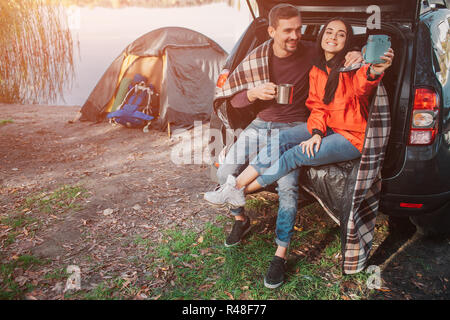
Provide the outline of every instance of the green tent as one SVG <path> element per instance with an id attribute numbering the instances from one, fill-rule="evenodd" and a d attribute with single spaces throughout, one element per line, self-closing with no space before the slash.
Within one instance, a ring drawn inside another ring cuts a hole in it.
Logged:
<path id="1" fill-rule="evenodd" d="M 166 27 L 149 32 L 128 45 L 118 57 L 113 61 L 96 86 L 81 109 L 81 121 L 102 121 L 108 112 L 114 111 L 121 101 L 115 101 L 122 99 L 127 90 L 127 86 L 137 73 L 148 78 L 148 84 L 152 83 L 159 95 L 159 117 L 153 121 L 152 126 L 163 130 L 169 125 L 173 128 L 192 126 L 194 121 L 208 121 L 212 111 L 215 84 L 221 69 L 226 60 L 227 54 L 217 43 L 200 33 L 185 28 L 175 27 Z"/>

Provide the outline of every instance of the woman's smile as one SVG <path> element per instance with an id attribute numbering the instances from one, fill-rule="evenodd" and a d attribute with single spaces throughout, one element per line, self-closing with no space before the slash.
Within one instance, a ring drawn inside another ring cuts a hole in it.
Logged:
<path id="1" fill-rule="evenodd" d="M 345 25 L 342 21 L 336 20 L 329 23 L 326 27 L 321 43 L 322 48 L 325 53 L 327 61 L 332 58 L 344 48 L 347 37 L 347 31 Z"/>

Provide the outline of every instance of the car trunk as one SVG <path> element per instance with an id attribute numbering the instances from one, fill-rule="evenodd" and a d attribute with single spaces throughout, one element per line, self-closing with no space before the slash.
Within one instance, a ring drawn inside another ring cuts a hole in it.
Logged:
<path id="1" fill-rule="evenodd" d="M 410 70 L 406 68 L 412 64 L 411 60 L 413 57 L 413 45 L 414 41 L 412 30 L 407 26 L 397 23 L 381 23 L 381 30 L 370 30 L 365 28 L 366 20 L 359 18 L 348 18 L 347 20 L 354 26 L 355 34 L 355 45 L 361 49 L 366 42 L 369 34 L 378 33 L 388 34 L 391 38 L 392 47 L 395 53 L 395 58 L 393 64 L 385 75 L 383 81 L 388 93 L 391 110 L 392 124 L 396 124 L 392 129 L 391 140 L 393 147 L 389 147 L 389 152 L 397 154 L 397 155 L 403 151 L 398 148 L 404 148 L 404 137 L 405 113 L 409 105 L 409 88 L 405 88 L 404 83 L 411 83 L 410 79 L 411 77 Z M 238 52 L 233 52 L 230 56 L 231 60 L 227 61 L 226 68 L 232 71 L 248 53 L 263 42 L 268 39 L 267 30 L 267 20 L 259 17 L 248 29 L 241 42 L 242 45 L 237 46 Z M 257 107 L 250 107 L 244 110 L 228 107 L 226 112 L 228 121 L 227 127 L 234 129 L 239 128 L 245 128 L 256 116 L 259 110 Z M 307 41 L 315 42 L 321 27 L 329 18 L 303 18 L 302 40 Z M 389 176 L 394 175 L 400 168 L 402 164 L 396 163 L 398 157 L 388 157 L 385 163 L 385 167 L 383 175 Z"/>
<path id="2" fill-rule="evenodd" d="M 345 232 L 351 204 L 359 166 L 359 159 L 351 161 L 302 170 L 300 179 L 302 188 L 306 191 L 306 198 L 315 198 L 324 208 L 334 221 L 345 227 L 341 228 L 342 244 L 345 240 Z M 355 45 L 361 48 L 366 44 L 368 35 L 382 33 L 390 36 L 392 47 L 395 53 L 394 63 L 384 77 L 383 82 L 388 94 L 392 118 L 396 118 L 397 114 L 403 115 L 398 109 L 400 97 L 406 95 L 409 102 L 409 91 L 402 90 L 402 84 L 405 77 L 409 77 L 406 67 L 411 65 L 414 39 L 413 34 L 413 23 L 407 23 L 381 22 L 381 29 L 371 30 L 366 28 L 367 17 L 362 15 L 346 16 L 347 21 L 354 27 L 355 35 Z M 248 29 L 236 46 L 226 66 L 231 72 L 247 54 L 263 42 L 268 39 L 267 31 L 268 21 L 263 17 L 258 17 Z M 314 14 L 308 15 L 302 14 L 302 41 L 308 41 L 315 42 L 322 27 L 329 18 L 337 15 L 337 13 L 323 16 Z M 226 112 L 229 121 L 226 125 L 233 129 L 246 127 L 256 114 L 258 110 L 254 110 L 253 114 L 249 116 L 249 109 L 243 110 L 227 107 Z M 394 160 L 390 167 L 395 171 L 396 164 Z M 227 137 L 226 141 L 230 144 L 234 140 Z M 399 128 L 401 134 L 403 128 Z"/>
<path id="3" fill-rule="evenodd" d="M 407 115 L 411 105 L 410 85 L 412 81 L 412 72 L 411 68 L 414 64 L 414 31 L 417 27 L 418 18 L 423 8 L 419 0 L 368 0 L 330 1 L 294 0 L 287 1 L 273 0 L 257 0 L 259 16 L 254 22 L 254 38 L 258 39 L 243 55 L 264 41 L 268 36 L 264 39 L 261 34 L 266 33 L 267 23 L 266 17 L 273 6 L 279 3 L 286 2 L 296 6 L 301 11 L 303 24 L 302 39 L 308 41 L 315 41 L 322 25 L 332 17 L 340 16 L 345 18 L 354 27 L 355 35 L 355 45 L 361 49 L 366 42 L 369 34 L 387 34 L 391 36 L 391 42 L 395 55 L 393 64 L 384 77 L 383 82 L 388 93 L 391 111 L 392 127 L 389 145 L 383 171 L 383 177 L 388 178 L 396 175 L 402 166 L 406 143 L 405 130 L 408 119 Z M 378 7 L 380 11 L 380 29 L 367 29 L 369 19 L 372 25 L 376 20 L 370 20 L 375 11 L 374 6 Z M 248 121 L 244 114 L 239 114 L 239 119 Z M 253 116 L 259 110 L 255 110 L 252 115 Z"/>
<path id="4" fill-rule="evenodd" d="M 349 23 L 354 26 L 355 36 L 355 43 L 358 47 L 362 48 L 370 34 L 390 34 L 392 47 L 395 53 L 395 58 L 393 64 L 385 75 L 383 81 L 388 93 L 391 112 L 392 126 L 390 138 L 382 174 L 385 179 L 396 175 L 402 167 L 406 143 L 405 130 L 407 124 L 411 98 L 410 85 L 413 81 L 412 67 L 414 66 L 415 52 L 414 45 L 415 41 L 414 34 L 415 24 L 420 7 L 415 6 L 421 2 L 411 0 L 397 1 L 346 1 L 344 6 L 342 2 L 332 1 L 321 1 L 320 5 L 313 1 L 290 0 L 290 2 L 298 7 L 302 13 L 302 41 L 315 41 L 321 27 L 330 17 L 345 16 Z M 264 16 L 272 6 L 280 2 L 273 0 L 263 1 L 257 0 L 260 17 L 256 18 L 238 42 L 224 67 L 232 71 L 248 53 L 269 38 L 267 31 L 268 22 Z M 259 110 L 251 107 L 241 110 L 227 106 L 226 108 L 218 111 L 219 116 L 225 124 L 223 131 L 223 141 L 227 141 L 228 147 L 234 141 L 233 137 L 227 137 L 224 129 L 229 128 L 233 129 L 244 128 L 255 118 Z M 370 29 L 366 27 L 369 15 L 364 9 L 369 5 L 379 3 L 382 10 L 380 29 Z M 394 15 L 398 15 L 398 19 L 393 19 Z M 391 14 L 385 10 L 392 10 Z"/>
<path id="5" fill-rule="evenodd" d="M 343 16 L 354 27 L 356 43 L 360 48 L 366 43 L 369 34 L 388 34 L 391 38 L 391 43 L 395 53 L 394 63 L 382 79 L 388 94 L 392 125 L 386 157 L 382 173 L 384 179 L 394 176 L 401 170 L 405 156 L 409 114 L 411 113 L 413 94 L 411 90 L 415 80 L 416 60 L 416 52 L 424 48 L 414 45 L 421 42 L 416 37 L 417 32 L 421 27 L 418 22 L 421 8 L 420 1 L 411 0 L 385 1 L 374 0 L 366 1 L 340 1 L 308 1 L 292 0 L 288 2 L 297 6 L 302 13 L 302 41 L 315 41 L 322 25 L 332 17 Z M 346 226 L 352 200 L 359 160 L 356 160 L 318 167 L 305 168 L 301 174 L 301 185 L 308 195 L 313 196 L 322 205 L 333 220 L 342 226 Z M 257 0 L 259 15 L 249 27 L 234 49 L 226 65 L 231 72 L 248 53 L 268 38 L 267 31 L 267 14 L 272 6 L 285 1 L 265 0 Z M 228 128 L 244 128 L 256 115 L 257 109 L 250 114 L 248 109 L 243 112 L 227 105 L 220 110 L 222 123 Z M 365 11 L 369 5 L 378 5 L 382 12 L 379 30 L 367 29 L 367 23 L 372 14 Z M 341 241 L 345 243 L 345 228 L 341 228 Z M 234 141 L 229 138 L 228 143 Z"/>

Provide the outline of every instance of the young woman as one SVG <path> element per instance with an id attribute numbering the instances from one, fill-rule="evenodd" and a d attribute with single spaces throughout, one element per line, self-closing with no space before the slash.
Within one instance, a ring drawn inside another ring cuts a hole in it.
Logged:
<path id="1" fill-rule="evenodd" d="M 271 184 L 291 171 L 302 166 L 316 166 L 354 159 L 360 157 L 363 146 L 367 121 L 369 98 L 381 80 L 385 71 L 392 63 L 394 55 L 392 48 L 382 57 L 384 63 L 373 65 L 367 64 L 356 70 L 350 71 L 342 71 L 345 54 L 350 50 L 353 34 L 351 26 L 342 18 L 333 18 L 324 26 L 317 40 L 319 54 L 310 72 L 310 90 L 306 104 L 311 113 L 306 123 L 281 132 L 279 136 L 279 150 L 282 154 L 277 161 L 270 161 L 269 154 L 275 146 L 267 145 L 241 174 L 236 178 L 229 176 L 227 182 L 217 190 L 205 193 L 205 200 L 215 204 L 229 204 L 233 206 L 241 206 L 245 204 L 245 193 L 250 193 Z M 305 129 L 310 139 L 300 142 L 298 137 L 305 137 Z"/>

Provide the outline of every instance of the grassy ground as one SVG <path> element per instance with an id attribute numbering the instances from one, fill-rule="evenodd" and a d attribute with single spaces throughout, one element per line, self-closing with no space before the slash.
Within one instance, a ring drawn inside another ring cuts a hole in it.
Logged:
<path id="1" fill-rule="evenodd" d="M 286 283 L 277 290 L 264 288 L 263 279 L 274 252 L 274 226 L 277 202 L 257 195 L 247 201 L 246 210 L 252 217 L 252 230 L 240 245 L 234 248 L 225 248 L 223 242 L 233 222 L 229 215 L 222 215 L 213 223 L 206 223 L 201 232 L 177 228 L 165 230 L 160 241 L 154 242 L 139 234 L 121 241 L 124 247 L 135 246 L 134 255 L 127 262 L 148 271 L 144 274 L 126 273 L 111 275 L 93 287 L 84 286 L 78 291 L 69 290 L 63 293 L 63 299 L 130 299 L 134 298 L 171 300 L 176 299 L 279 299 L 283 300 L 364 299 L 374 291 L 367 289 L 366 282 L 369 276 L 364 273 L 353 276 L 343 276 L 340 270 L 340 252 L 339 227 L 322 222 L 323 212 L 317 203 L 301 209 L 302 227 L 296 226 L 289 257 Z M 9 239 L 5 244 L 12 243 L 25 229 L 28 234 L 42 228 L 37 216 L 42 215 L 61 215 L 81 209 L 80 201 L 87 192 L 83 187 L 66 185 L 50 192 L 40 192 L 27 197 L 16 213 L 2 219 L 1 223 L 9 228 Z M 64 267 L 44 269 L 49 262 L 30 255 L 22 255 L 1 266 L 0 299 L 22 299 L 39 286 L 46 287 L 59 283 L 66 284 L 71 276 Z M 27 276 L 34 273 L 39 279 L 30 280 L 22 276 L 26 271 Z M 98 270 L 102 269 L 104 263 L 98 262 Z M 92 258 L 87 259 L 96 264 Z"/>
<path id="2" fill-rule="evenodd" d="M 3 255 L 0 271 L 0 299 L 34 299 L 37 292 L 60 292 L 59 299 L 108 300 L 112 299 L 217 300 L 353 300 L 382 298 L 385 289 L 375 290 L 368 287 L 370 274 L 365 272 L 354 275 L 343 275 L 341 271 L 341 245 L 339 237 L 339 229 L 316 203 L 300 208 L 290 249 L 286 283 L 276 290 L 264 288 L 263 279 L 275 250 L 274 233 L 277 209 L 277 198 L 272 194 L 263 193 L 250 196 L 246 205 L 246 211 L 252 218 L 252 230 L 238 247 L 225 248 L 223 243 L 234 221 L 226 211 L 216 217 L 215 221 L 202 223 L 200 231 L 177 227 L 162 230 L 162 237 L 156 241 L 149 238 L 147 232 L 112 234 L 107 232 L 95 238 L 94 243 L 102 238 L 113 247 L 126 248 L 128 253 L 119 261 L 117 257 L 110 261 L 95 254 L 84 251 L 76 253 L 82 263 L 82 282 L 80 290 L 65 290 L 74 276 L 68 270 L 68 264 L 27 254 L 14 255 L 7 260 Z M 43 191 L 31 194 L 16 206 L 15 212 L 1 216 L 0 230 L 7 228 L 7 238 L 3 238 L 3 247 L 7 249 L 10 244 L 19 242 L 28 237 L 40 239 L 35 236 L 53 224 L 44 217 L 55 217 L 54 223 L 70 214 L 74 214 L 83 209 L 84 200 L 90 192 L 80 185 L 63 185 L 51 191 Z M 385 220 L 379 219 L 376 228 L 375 248 L 389 232 Z M 82 235 L 88 243 L 85 247 L 91 247 L 92 242 L 87 241 L 93 234 L 87 232 Z M 118 265 L 114 272 L 107 273 L 107 266 L 112 263 Z"/>
<path id="3" fill-rule="evenodd" d="M 201 233 L 187 230 L 176 229 L 166 230 L 161 241 L 155 243 L 139 236 L 134 238 L 133 242 L 144 254 L 131 263 L 144 265 L 149 272 L 137 282 L 138 275 L 128 274 L 117 276 L 102 282 L 93 290 L 83 290 L 65 294 L 65 299 L 129 299 L 137 296 L 146 299 L 176 300 L 181 299 L 239 299 L 250 300 L 254 299 L 307 300 L 364 299 L 375 290 L 367 289 L 366 282 L 369 275 L 364 273 L 353 276 L 342 276 L 339 263 L 340 253 L 339 228 L 331 226 L 318 227 L 305 230 L 297 227 L 291 247 L 294 248 L 288 260 L 287 282 L 277 290 L 266 289 L 263 284 L 263 278 L 274 252 L 273 229 L 270 225 L 273 218 L 265 219 L 264 214 L 268 217 L 267 208 L 276 209 L 275 203 L 262 198 L 248 200 L 247 211 L 263 210 L 259 219 L 254 219 L 252 230 L 240 246 L 233 248 L 224 248 L 223 243 L 232 222 L 228 216 L 221 216 L 216 224 L 206 223 Z M 303 209 L 304 219 L 317 219 L 317 211 L 321 210 L 316 204 Z"/>
<path id="4" fill-rule="evenodd" d="M 23 232 L 28 236 L 29 235 L 33 236 L 34 232 L 40 228 L 42 224 L 38 217 L 40 214 L 51 215 L 59 215 L 69 211 L 76 211 L 81 209 L 81 205 L 76 202 L 77 198 L 86 192 L 86 189 L 78 186 L 63 186 L 58 189 L 51 192 L 43 192 L 26 197 L 22 204 L 16 208 L 15 212 L 11 213 L 0 217 L 0 223 L 9 228 L 7 240 L 4 244 L 6 246 L 12 243 L 16 240 L 17 235 Z"/>
<path id="5" fill-rule="evenodd" d="M 36 287 L 36 282 L 28 282 L 26 278 L 20 275 L 13 278 L 13 274 L 15 270 L 22 270 L 26 269 L 30 270 L 39 266 L 45 265 L 47 262 L 33 256 L 27 255 L 23 255 L 18 257 L 14 257 L 14 259 L 12 262 L 0 265 L 0 275 L 1 279 L 0 286 L 0 300 L 5 300 L 16 299 L 24 296 L 24 293 L 32 291 Z"/>
<path id="6" fill-rule="evenodd" d="M 58 219 L 57 215 L 61 216 L 68 212 L 76 212 L 82 208 L 78 200 L 82 198 L 86 192 L 85 188 L 78 186 L 70 186 L 64 185 L 52 191 L 44 191 L 28 196 L 18 205 L 14 211 L 0 216 L 0 227 L 6 230 L 6 235 L 2 245 L 4 249 L 21 237 L 34 237 L 36 232 L 45 228 L 43 222 L 46 217 L 52 216 Z M 50 263 L 50 261 L 41 259 L 32 255 L 26 254 L 24 255 L 13 255 L 8 263 L 3 263 L 0 267 L 0 300 L 5 299 L 16 299 L 24 298 L 26 294 L 34 289 L 39 281 L 24 276 L 25 272 L 29 275 L 41 276 L 36 270 Z M 60 269 L 55 271 L 50 272 L 43 277 L 47 280 L 67 277 L 64 271 Z M 4 258 L 2 253 L 0 253 L 0 258 Z"/>
<path id="7" fill-rule="evenodd" d="M 0 119 L 0 126 L 5 125 L 9 123 L 13 123 L 14 121 L 10 119 Z"/>
<path id="8" fill-rule="evenodd" d="M 206 165 L 175 165 L 169 160 L 172 148 L 180 141 L 168 139 L 165 132 L 153 131 L 149 134 L 111 126 L 107 123 L 89 124 L 78 122 L 69 124 L 80 108 L 50 106 L 0 105 L 4 121 L 0 121 L 0 299 L 241 299 L 449 299 L 450 238 L 433 241 L 402 234 L 388 227 L 385 214 L 378 216 L 370 265 L 381 266 L 381 291 L 367 288 L 373 275 L 364 272 L 351 276 L 343 276 L 341 272 L 339 229 L 318 204 L 300 208 L 290 249 L 286 284 L 272 291 L 263 287 L 263 278 L 275 250 L 275 229 L 278 201 L 274 193 L 261 193 L 248 196 L 246 210 L 252 219 L 252 229 L 239 247 L 227 249 L 222 245 L 234 222 L 225 209 L 209 206 L 203 199 L 202 193 L 213 188 Z M 81 281 L 80 290 L 64 290 L 77 285 L 78 274 Z"/>

